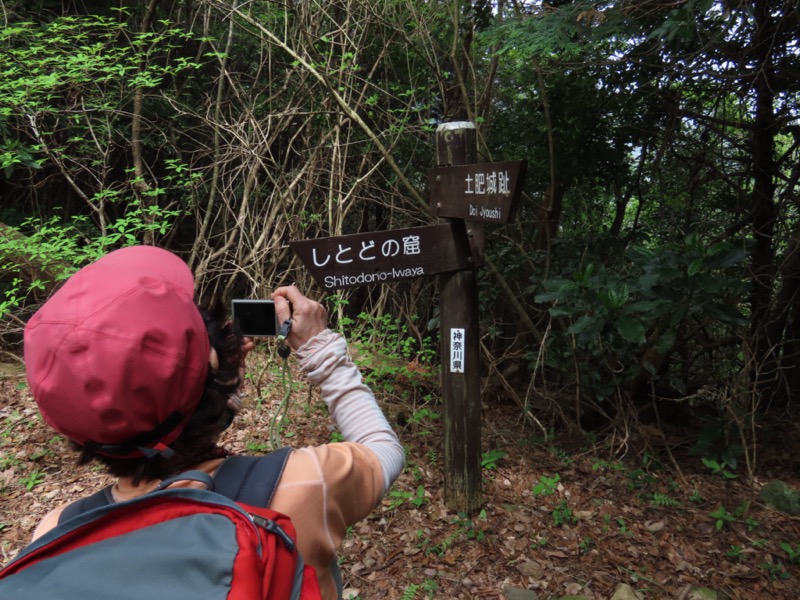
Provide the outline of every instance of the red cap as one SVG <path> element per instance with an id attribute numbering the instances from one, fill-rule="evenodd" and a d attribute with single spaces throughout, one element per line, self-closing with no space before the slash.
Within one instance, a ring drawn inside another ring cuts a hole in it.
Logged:
<path id="1" fill-rule="evenodd" d="M 179 257 L 165 250 L 147 246 L 136 246 L 115 251 L 75 273 L 31 318 L 25 327 L 24 349 L 27 377 L 32 393 L 44 418 L 53 428 L 76 442 L 109 456 L 132 457 L 171 453 L 166 446 L 179 435 L 201 398 L 207 375 L 210 345 L 204 321 L 193 300 L 194 285 L 191 271 Z"/>

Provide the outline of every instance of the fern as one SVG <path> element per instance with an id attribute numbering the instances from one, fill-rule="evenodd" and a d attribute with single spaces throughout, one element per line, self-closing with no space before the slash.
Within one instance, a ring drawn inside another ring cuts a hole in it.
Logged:
<path id="1" fill-rule="evenodd" d="M 654 493 L 651 501 L 651 505 L 662 507 L 675 507 L 680 505 L 680 502 L 674 498 L 666 494 L 660 493 Z"/>
<path id="2" fill-rule="evenodd" d="M 403 593 L 402 600 L 414 600 L 419 589 L 419 585 L 411 583 L 406 588 Z"/>

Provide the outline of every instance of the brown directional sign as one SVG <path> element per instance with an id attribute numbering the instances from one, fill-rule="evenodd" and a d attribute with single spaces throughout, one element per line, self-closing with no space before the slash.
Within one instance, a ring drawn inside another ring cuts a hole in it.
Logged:
<path id="1" fill-rule="evenodd" d="M 288 242 L 320 286 L 326 290 L 342 289 L 412 278 L 471 268 L 469 247 L 463 222 L 455 222 L 428 226 Z"/>
<path id="2" fill-rule="evenodd" d="M 431 209 L 437 217 L 464 219 L 470 221 L 483 221 L 509 223 L 513 218 L 527 168 L 527 160 L 501 162 L 442 167 L 428 170 Z"/>

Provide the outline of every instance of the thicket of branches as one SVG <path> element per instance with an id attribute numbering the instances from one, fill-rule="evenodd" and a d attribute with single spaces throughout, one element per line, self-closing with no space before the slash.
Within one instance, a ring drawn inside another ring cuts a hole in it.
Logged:
<path id="1" fill-rule="evenodd" d="M 529 159 L 528 179 L 515 224 L 487 227 L 487 267 L 480 272 L 486 402 L 498 394 L 513 398 L 528 417 L 549 413 L 581 429 L 607 424 L 625 431 L 642 419 L 658 419 L 666 408 L 697 406 L 738 431 L 742 447 L 752 442 L 755 418 L 768 406 L 787 408 L 799 387 L 798 232 L 800 13 L 793 3 L 689 1 L 606 2 L 320 1 L 155 0 L 108 3 L 43 1 L 1 4 L 0 167 L 3 338 L 8 350 L 18 350 L 20 326 L 64 275 L 121 243 L 156 243 L 181 253 L 196 271 L 201 295 L 259 297 L 288 280 L 313 290 L 313 283 L 285 244 L 289 240 L 428 224 L 426 170 L 434 166 L 434 130 L 440 122 L 469 119 L 477 124 L 481 160 Z M 331 305 L 335 316 L 392 315 L 423 340 L 439 309 L 434 280 L 418 280 L 342 293 Z"/>

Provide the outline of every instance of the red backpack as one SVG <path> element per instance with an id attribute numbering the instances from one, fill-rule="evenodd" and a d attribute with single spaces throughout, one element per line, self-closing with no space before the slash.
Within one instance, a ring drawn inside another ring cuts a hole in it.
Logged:
<path id="1" fill-rule="evenodd" d="M 264 457 L 234 457 L 225 461 L 213 480 L 205 472 L 191 471 L 165 481 L 158 490 L 127 502 L 108 504 L 110 490 L 104 490 L 66 508 L 67 516 L 58 526 L 22 550 L 0 573 L 0 597 L 4 600 L 84 600 L 113 598 L 117 600 L 258 600 L 275 599 L 312 600 L 321 598 L 314 568 L 304 565 L 295 545 L 296 532 L 287 516 L 262 506 L 268 505 L 289 453 L 288 448 Z M 164 489 L 173 482 L 186 479 L 202 481 L 209 489 L 178 488 Z"/>

